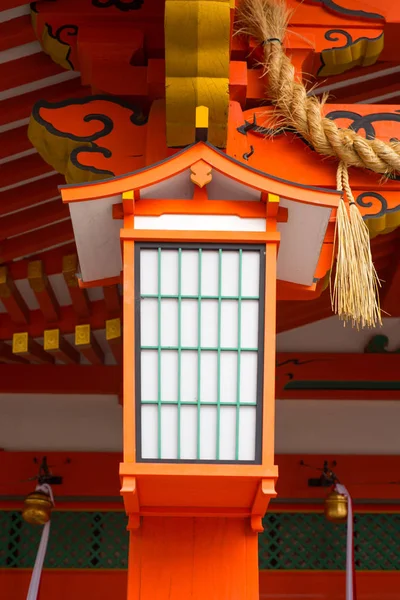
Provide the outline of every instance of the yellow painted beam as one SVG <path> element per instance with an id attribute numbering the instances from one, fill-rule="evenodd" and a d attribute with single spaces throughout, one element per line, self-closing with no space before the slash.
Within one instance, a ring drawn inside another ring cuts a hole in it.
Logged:
<path id="1" fill-rule="evenodd" d="M 226 147 L 229 98 L 230 5 L 230 0 L 166 0 L 165 25 L 166 71 L 166 92 L 167 142 L 170 147 L 182 147 L 195 142 L 196 132 L 196 107 L 203 106 L 209 108 L 209 122 L 208 141 L 214 145 L 222 148 Z"/>

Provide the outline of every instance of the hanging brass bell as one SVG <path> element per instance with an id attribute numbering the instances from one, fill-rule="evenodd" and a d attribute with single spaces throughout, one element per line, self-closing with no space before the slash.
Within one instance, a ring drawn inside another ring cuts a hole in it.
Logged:
<path id="1" fill-rule="evenodd" d="M 334 490 L 325 498 L 324 510 L 325 518 L 329 521 L 337 523 L 342 523 L 347 520 L 348 510 L 348 501 L 346 496 L 337 492 L 338 491 Z"/>
<path id="2" fill-rule="evenodd" d="M 49 521 L 51 516 L 51 511 L 53 507 L 53 504 L 48 494 L 41 491 L 35 491 L 27 496 L 24 502 L 24 507 L 22 513 L 22 518 L 28 523 L 36 525 L 43 525 Z"/>

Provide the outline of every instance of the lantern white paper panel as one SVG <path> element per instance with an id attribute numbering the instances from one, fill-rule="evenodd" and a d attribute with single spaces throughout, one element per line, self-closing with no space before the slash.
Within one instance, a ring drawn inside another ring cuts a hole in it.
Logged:
<path id="1" fill-rule="evenodd" d="M 256 457 L 256 442 L 258 391 L 260 305 L 260 248 L 186 248 L 184 244 L 181 248 L 140 248 L 140 279 L 141 455 L 143 459 L 234 461 L 254 461 Z"/>

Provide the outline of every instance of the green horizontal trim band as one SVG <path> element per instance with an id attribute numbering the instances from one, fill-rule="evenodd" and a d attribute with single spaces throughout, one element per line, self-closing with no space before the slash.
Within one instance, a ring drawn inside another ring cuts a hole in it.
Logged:
<path id="1" fill-rule="evenodd" d="M 219 348 L 215 347 L 209 347 L 185 346 L 141 346 L 141 350 L 166 351 L 192 351 L 217 352 L 238 352 L 239 348 L 229 347 L 223 347 Z M 259 349 L 255 348 L 240 348 L 240 352 L 250 352 L 257 353 Z"/>
<path id="2" fill-rule="evenodd" d="M 161 299 L 179 299 L 186 300 L 184 299 L 193 300 L 222 300 L 249 301 L 258 301 L 260 297 L 256 296 L 243 297 L 233 296 L 221 296 L 221 299 L 217 296 L 207 295 L 189 295 L 181 294 L 183 295 L 175 294 L 168 294 L 163 295 L 163 293 L 160 297 Z M 141 294 L 141 299 L 153 299 L 158 300 L 159 296 L 157 294 Z"/>
<path id="3" fill-rule="evenodd" d="M 185 406 L 198 406 L 198 401 L 187 401 L 180 399 L 179 401 L 175 400 L 161 400 L 161 405 L 179 405 L 180 407 Z M 238 405 L 236 401 L 228 402 L 220 401 L 220 403 L 216 402 L 211 402 L 201 401 L 199 406 L 210 406 L 233 407 L 237 407 Z M 141 404 L 146 405 L 157 405 L 159 400 L 142 400 Z M 247 403 L 243 402 L 239 404 L 239 407 L 255 407 L 258 405 L 255 403 Z"/>
<path id="4" fill-rule="evenodd" d="M 400 381 L 339 381 L 309 381 L 303 380 L 301 381 L 290 381 L 285 385 L 284 389 L 289 390 L 348 390 L 361 391 L 380 390 L 384 391 L 391 390 L 395 391 L 400 390 Z"/>

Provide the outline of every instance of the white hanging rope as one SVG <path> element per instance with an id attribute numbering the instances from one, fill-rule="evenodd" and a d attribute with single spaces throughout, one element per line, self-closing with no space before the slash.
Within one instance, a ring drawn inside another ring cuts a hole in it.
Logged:
<path id="1" fill-rule="evenodd" d="M 50 530 L 50 519 L 43 527 L 41 538 L 32 574 L 27 597 L 27 600 L 37 600 L 38 593 L 43 566 L 46 553 Z M 37 486 L 35 491 L 48 494 L 54 507 L 54 499 L 52 490 L 50 485 L 46 484 L 42 484 Z"/>
<path id="2" fill-rule="evenodd" d="M 354 547 L 353 522 L 353 514 L 351 497 L 346 487 L 340 484 L 336 484 L 335 489 L 339 494 L 346 496 L 348 505 L 347 524 L 346 560 L 346 600 L 356 600 L 355 581 Z"/>

